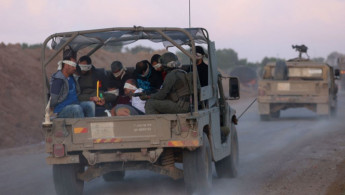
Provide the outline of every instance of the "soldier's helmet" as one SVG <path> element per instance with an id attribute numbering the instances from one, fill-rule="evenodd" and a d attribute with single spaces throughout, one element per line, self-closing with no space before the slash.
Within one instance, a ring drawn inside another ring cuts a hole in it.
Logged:
<path id="1" fill-rule="evenodd" d="M 164 53 L 160 58 L 159 61 L 162 65 L 163 67 L 170 68 L 179 68 L 181 67 L 181 63 L 179 62 L 178 57 L 174 54 L 170 52 L 166 52 L 168 53 Z"/>

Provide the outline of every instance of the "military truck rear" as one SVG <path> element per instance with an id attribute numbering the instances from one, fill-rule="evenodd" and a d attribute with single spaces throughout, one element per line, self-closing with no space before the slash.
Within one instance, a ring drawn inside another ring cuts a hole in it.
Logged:
<path id="1" fill-rule="evenodd" d="M 337 61 L 337 64 L 339 69 L 339 73 L 338 73 L 340 78 L 339 78 L 340 80 L 340 84 L 341 90 L 345 91 L 345 55 L 341 55 L 341 57 L 340 55 Z"/>
<path id="2" fill-rule="evenodd" d="M 263 76 L 259 82 L 258 99 L 258 106 L 261 120 L 268 120 L 272 118 L 279 118 L 281 110 L 298 107 L 304 107 L 322 116 L 328 116 L 336 113 L 337 93 L 337 88 L 335 81 L 334 71 L 332 67 L 325 63 L 315 62 L 308 59 L 304 59 L 300 56 L 299 58 L 288 60 L 284 66 L 277 67 L 277 63 L 269 63 L 264 67 Z"/>
<path id="3" fill-rule="evenodd" d="M 135 27 L 131 28 L 115 28 L 73 32 L 59 33 L 52 35 L 45 40 L 42 52 L 43 83 L 48 83 L 46 68 L 54 57 L 58 56 L 64 47 L 69 46 L 79 52 L 82 48 L 90 47 L 88 55 L 92 55 L 98 49 L 104 46 L 124 45 L 139 40 L 150 40 L 156 42 L 162 42 L 166 48 L 176 47 L 188 57 L 190 61 L 188 74 L 192 79 L 193 92 L 190 98 L 191 108 L 190 112 L 181 114 L 169 114 L 105 117 L 81 118 L 58 118 L 51 120 L 48 108 L 43 126 L 46 140 L 47 163 L 53 165 L 53 176 L 57 194 L 82 194 L 84 182 L 102 176 L 106 181 L 123 180 L 126 170 L 148 169 L 171 177 L 175 179 L 184 178 L 187 191 L 191 193 L 210 190 L 212 183 L 212 162 L 215 162 L 216 171 L 219 177 L 235 177 L 237 173 L 238 159 L 238 143 L 235 125 L 237 121 L 235 112 L 225 100 L 239 98 L 238 79 L 234 78 L 229 78 L 229 90 L 230 98 L 225 96 L 222 82 L 223 78 L 217 71 L 214 42 L 210 41 L 207 31 L 201 28 L 186 29 L 176 28 L 152 28 Z M 198 79 L 196 63 L 195 43 L 203 44 L 207 46 L 209 57 L 209 82 L 207 86 L 200 87 Z M 47 42 L 52 44 L 55 54 L 47 60 L 45 55 Z M 183 169 L 177 168 L 176 163 L 183 163 Z M 45 94 L 48 90 L 48 84 L 43 86 Z M 45 95 L 45 104 L 49 108 L 48 100 Z M 190 50 L 185 49 L 186 45 Z"/>

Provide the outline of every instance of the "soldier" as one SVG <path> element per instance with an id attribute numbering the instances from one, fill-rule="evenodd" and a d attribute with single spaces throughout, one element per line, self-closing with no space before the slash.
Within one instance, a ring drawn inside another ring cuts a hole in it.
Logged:
<path id="1" fill-rule="evenodd" d="M 189 111 L 190 101 L 190 94 L 191 94 L 186 72 L 180 69 L 181 65 L 176 55 L 170 52 L 161 55 L 160 62 L 167 73 L 166 77 L 164 81 L 161 89 L 156 93 L 150 95 L 150 96 L 143 94 L 140 99 L 147 100 L 145 107 L 146 114 L 153 114 L 176 113 L 185 113 Z"/>

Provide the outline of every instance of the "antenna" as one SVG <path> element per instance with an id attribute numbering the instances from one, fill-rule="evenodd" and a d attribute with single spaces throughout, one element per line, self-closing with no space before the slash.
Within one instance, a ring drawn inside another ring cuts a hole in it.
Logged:
<path id="1" fill-rule="evenodd" d="M 190 0 L 189 1 L 189 28 L 191 28 L 191 5 L 190 7 L 191 3 L 190 5 Z"/>

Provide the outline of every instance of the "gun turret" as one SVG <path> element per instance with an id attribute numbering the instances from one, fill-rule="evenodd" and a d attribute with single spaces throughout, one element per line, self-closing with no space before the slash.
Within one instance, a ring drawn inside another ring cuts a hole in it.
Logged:
<path id="1" fill-rule="evenodd" d="M 308 47 L 304 45 L 292 45 L 292 48 L 299 52 L 299 58 L 302 58 L 302 53 L 305 53 L 309 59 L 309 55 L 307 53 Z"/>

